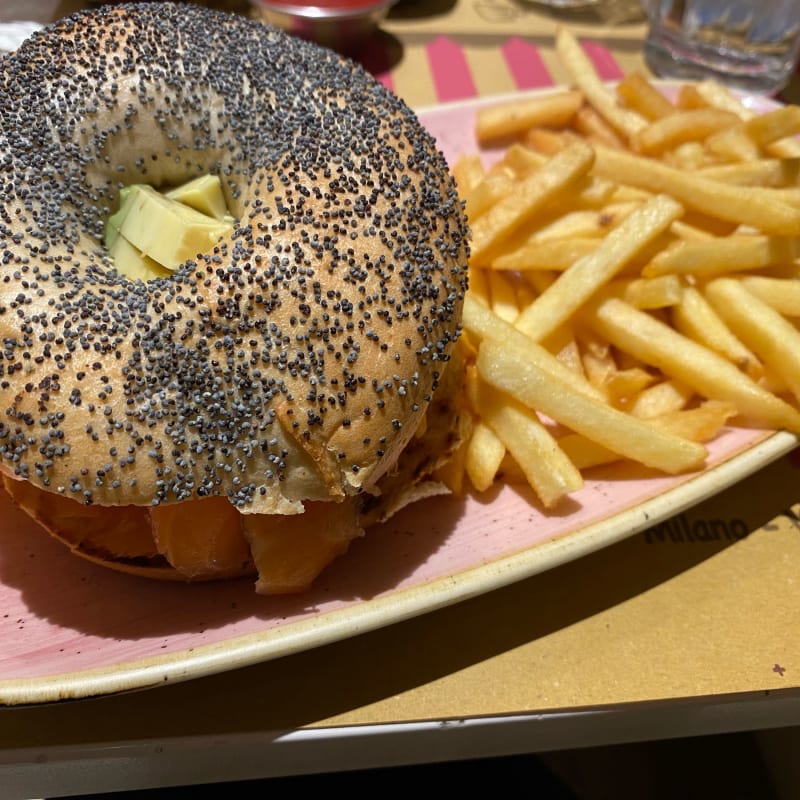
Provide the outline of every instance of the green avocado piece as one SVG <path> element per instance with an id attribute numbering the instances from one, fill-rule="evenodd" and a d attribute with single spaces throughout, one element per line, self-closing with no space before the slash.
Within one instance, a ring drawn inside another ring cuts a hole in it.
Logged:
<path id="1" fill-rule="evenodd" d="M 143 255 L 152 259 L 163 267 L 173 270 L 186 261 L 211 251 L 220 239 L 233 229 L 229 219 L 217 220 L 162 194 L 152 187 L 144 184 L 136 184 L 124 188 L 120 193 L 120 209 L 108 219 L 105 233 L 106 245 L 110 249 L 117 238 L 122 237 Z"/>
<path id="2" fill-rule="evenodd" d="M 221 221 L 228 215 L 228 211 L 222 188 L 221 182 L 218 175 L 205 174 L 164 193 L 167 198 L 180 202 L 206 215 Z"/>

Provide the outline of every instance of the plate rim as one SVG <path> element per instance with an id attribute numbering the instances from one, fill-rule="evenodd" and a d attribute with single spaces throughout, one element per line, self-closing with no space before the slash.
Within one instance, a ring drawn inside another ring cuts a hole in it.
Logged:
<path id="1" fill-rule="evenodd" d="M 720 492 L 792 451 L 800 442 L 797 436 L 786 431 L 766 432 L 763 439 L 688 480 L 631 507 L 575 530 L 490 562 L 393 593 L 314 616 L 267 632 L 256 632 L 189 649 L 98 668 L 31 678 L 0 680 L 0 710 L 5 706 L 38 705 L 59 701 L 92 698 L 191 680 L 261 663 L 330 644 L 444 608 L 534 576 L 622 541 Z M 386 606 L 401 606 L 402 612 L 387 615 Z M 713 492 L 701 492 L 706 483 L 713 484 Z M 614 536 L 607 535 L 607 528 L 618 528 Z M 619 525 L 620 520 L 630 520 L 630 526 Z"/>

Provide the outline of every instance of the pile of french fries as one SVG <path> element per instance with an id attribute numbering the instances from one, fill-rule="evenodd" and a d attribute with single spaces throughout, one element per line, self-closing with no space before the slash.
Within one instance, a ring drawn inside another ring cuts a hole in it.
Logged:
<path id="1" fill-rule="evenodd" d="M 585 469 L 626 459 L 661 473 L 676 474 L 703 469 L 708 455 L 706 444 L 728 424 L 800 432 L 800 138 L 800 107 L 788 106 L 757 115 L 721 85 L 711 82 L 684 85 L 669 96 L 642 74 L 630 74 L 613 87 L 602 82 L 575 38 L 566 29 L 557 33 L 556 51 L 573 85 L 530 99 L 498 104 L 478 112 L 476 140 L 501 155 L 491 166 L 478 153 L 463 155 L 453 168 L 472 228 L 470 286 L 465 303 L 462 344 L 467 359 L 465 395 L 473 423 L 463 445 L 441 476 L 454 491 L 486 490 L 498 481 L 527 482 L 547 510 L 583 486 Z"/>

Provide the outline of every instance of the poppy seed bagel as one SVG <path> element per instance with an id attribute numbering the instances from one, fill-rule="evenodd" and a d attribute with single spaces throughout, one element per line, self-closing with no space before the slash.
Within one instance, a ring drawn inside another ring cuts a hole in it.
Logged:
<path id="1" fill-rule="evenodd" d="M 364 71 L 334 54 L 247 20 L 191 6 L 142 4 L 76 15 L 35 36 L 8 60 L 4 73 L 0 150 L 3 162 L 0 309 L 3 348 L 0 363 L 0 452 L 3 469 L 46 489 L 99 505 L 149 504 L 224 493 L 240 508 L 269 513 L 297 500 L 334 497 L 372 486 L 412 435 L 455 340 L 465 282 L 466 240 L 461 208 L 444 160 L 410 111 Z M 101 244 L 102 227 L 124 184 L 169 185 L 209 170 L 220 175 L 238 225 L 215 249 L 166 278 L 134 283 L 117 274 Z"/>
<path id="2" fill-rule="evenodd" d="M 72 15 L 35 34 L 4 61 L 0 77 L 0 337 L 0 471 L 8 477 L 89 506 L 156 506 L 223 496 L 242 514 L 299 514 L 305 501 L 336 501 L 373 492 L 419 427 L 458 338 L 468 255 L 466 219 L 447 165 L 435 142 L 404 103 L 351 60 L 247 18 L 198 6 L 156 2 L 103 7 Z M 169 276 L 134 281 L 117 272 L 102 239 L 105 221 L 118 207 L 120 189 L 131 184 L 171 187 L 207 172 L 219 176 L 235 224 L 211 251 L 186 261 Z"/>

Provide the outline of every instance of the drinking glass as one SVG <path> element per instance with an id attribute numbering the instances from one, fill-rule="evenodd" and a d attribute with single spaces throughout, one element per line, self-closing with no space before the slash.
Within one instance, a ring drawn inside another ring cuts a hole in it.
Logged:
<path id="1" fill-rule="evenodd" d="M 797 67 L 800 56 L 800 0 L 645 0 L 650 26 L 644 49 L 645 60 L 652 71 L 661 76 L 693 79 L 714 78 L 732 87 L 759 93 L 775 93 L 785 85 Z"/>

